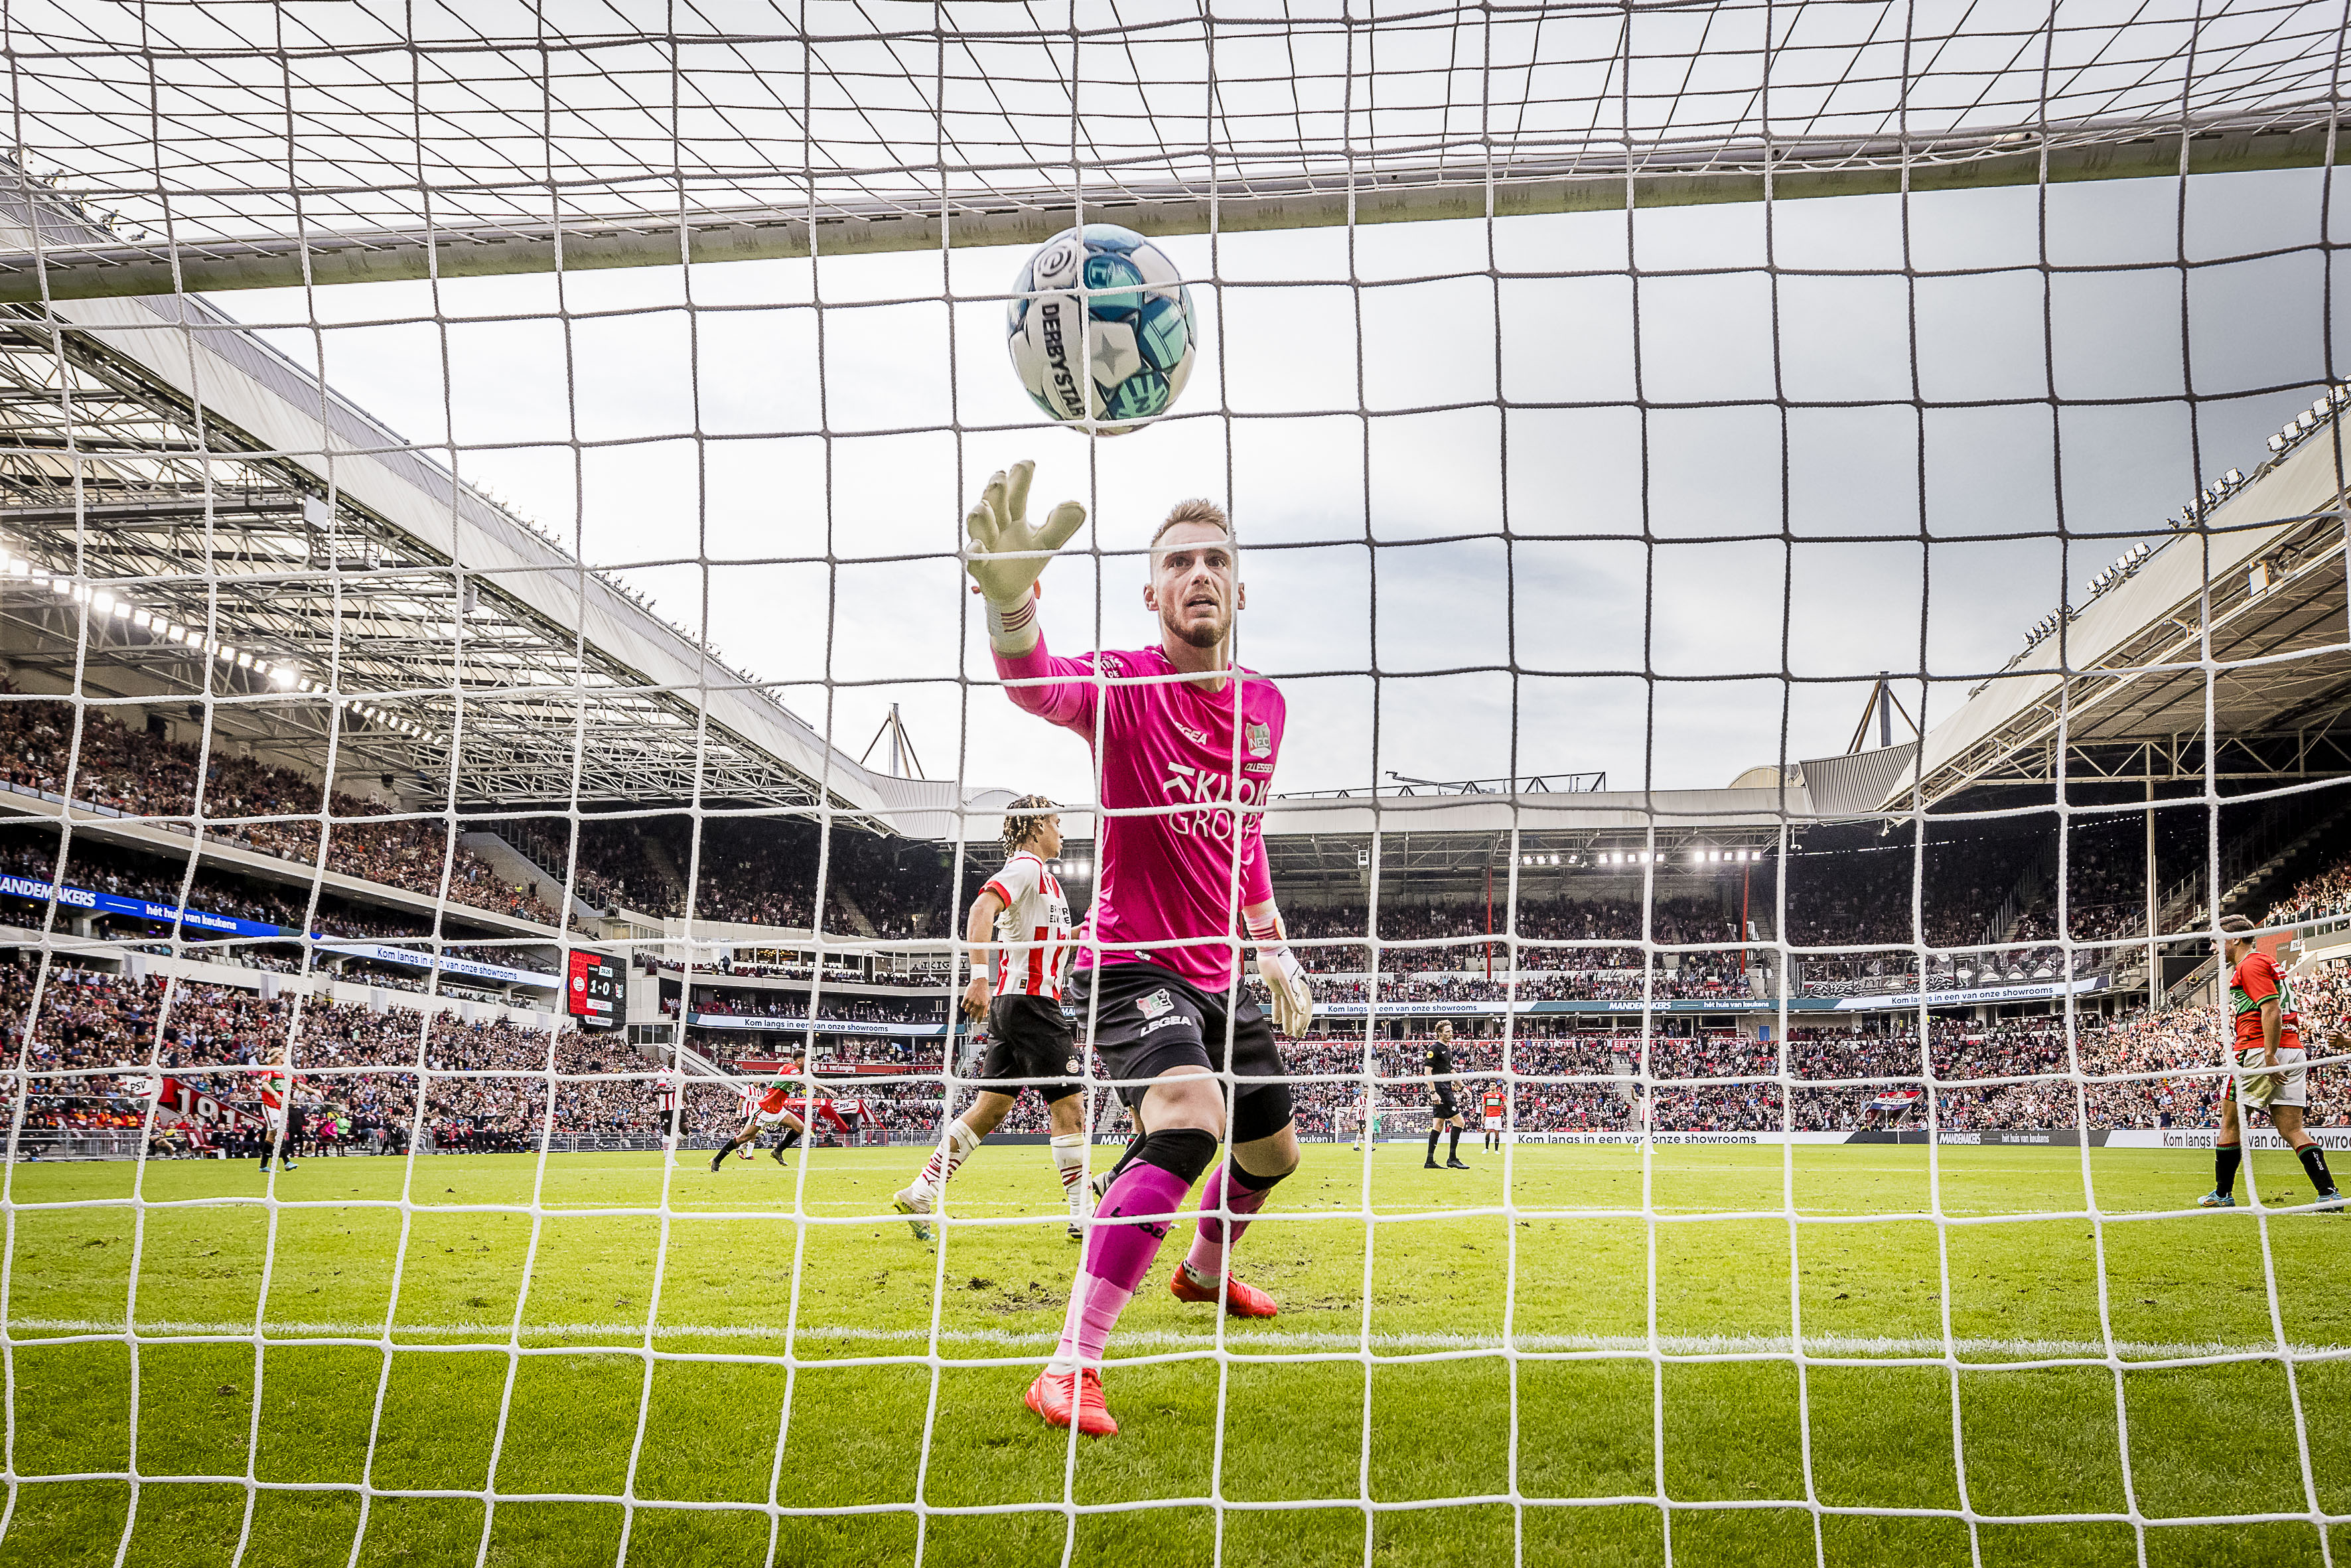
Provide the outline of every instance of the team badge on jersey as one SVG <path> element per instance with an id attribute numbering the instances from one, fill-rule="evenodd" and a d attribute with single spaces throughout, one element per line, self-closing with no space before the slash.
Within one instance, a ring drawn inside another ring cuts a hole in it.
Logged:
<path id="1" fill-rule="evenodd" d="M 1173 998 L 1164 987 L 1140 998 L 1137 1004 L 1140 1010 L 1145 1018 L 1156 1018 L 1167 1013 L 1174 1008 Z"/>
<path id="2" fill-rule="evenodd" d="M 1270 724 L 1252 721 L 1246 725 L 1246 737 L 1249 751 L 1251 755 L 1262 758 L 1271 755 L 1272 746 Z"/>

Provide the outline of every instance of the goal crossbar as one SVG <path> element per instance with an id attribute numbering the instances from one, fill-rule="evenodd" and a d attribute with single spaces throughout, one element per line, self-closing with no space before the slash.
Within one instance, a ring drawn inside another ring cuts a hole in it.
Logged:
<path id="1" fill-rule="evenodd" d="M 2314 167 L 2347 159 L 2323 105 L 2154 124 L 2145 120 L 1968 133 L 1931 139 L 1796 140 L 1642 148 L 1629 160 L 1617 149 L 1585 146 L 1551 157 L 1489 162 L 1479 147 L 1447 149 L 1439 158 L 1270 177 L 1134 181 L 1101 172 L 1102 190 L 1084 193 L 1082 212 L 1153 236 L 1499 217 L 1838 196 Z M 1063 186 L 819 198 L 811 203 L 559 218 L 538 225 L 507 221 L 182 241 L 92 242 L 78 234 L 34 248 L 21 226 L 0 261 L 0 303 L 665 266 L 973 246 L 1037 245 L 1077 220 L 1079 199 Z"/>

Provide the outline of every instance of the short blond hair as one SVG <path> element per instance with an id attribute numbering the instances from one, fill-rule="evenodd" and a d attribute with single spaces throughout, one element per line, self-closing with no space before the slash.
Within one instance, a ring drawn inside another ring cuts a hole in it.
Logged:
<path id="1" fill-rule="evenodd" d="M 1201 524 L 1215 527 L 1224 533 L 1229 542 L 1232 529 L 1224 509 L 1207 498 L 1193 498 L 1177 502 L 1152 537 L 1151 547 L 1155 549 L 1167 532 L 1176 527 L 1186 524 Z"/>

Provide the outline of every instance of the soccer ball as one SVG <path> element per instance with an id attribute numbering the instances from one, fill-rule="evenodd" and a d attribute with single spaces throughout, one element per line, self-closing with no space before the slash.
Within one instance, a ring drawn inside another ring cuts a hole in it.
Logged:
<path id="1" fill-rule="evenodd" d="M 1029 395 L 1049 416 L 1061 421 L 1096 420 L 1098 434 L 1123 434 L 1170 408 L 1190 375 L 1196 342 L 1191 298 L 1175 265 L 1151 242 L 1133 231 L 1109 224 L 1064 230 L 1032 254 L 1017 277 L 1008 311 L 1008 340 L 1013 364 Z"/>

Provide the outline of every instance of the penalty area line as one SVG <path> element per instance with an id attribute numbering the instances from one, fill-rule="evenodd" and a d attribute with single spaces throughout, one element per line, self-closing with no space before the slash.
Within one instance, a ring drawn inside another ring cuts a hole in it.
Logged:
<path id="1" fill-rule="evenodd" d="M 1806 1354 L 1834 1357 L 1936 1357 L 1946 1354 L 2029 1360 L 2104 1358 L 2108 1347 L 2093 1340 L 1958 1338 L 1950 1342 L 1921 1337 L 1813 1335 L 1803 1341 Z M 1504 1343 L 1499 1335 L 1433 1333 L 1350 1333 L 1333 1331 L 1228 1331 L 1224 1346 L 1236 1352 L 1337 1352 L 1500 1351 Z M 1655 1348 L 1670 1356 L 1792 1354 L 1789 1335 L 1660 1335 Z M 2129 1360 L 2178 1360 L 2277 1354 L 2273 1343 L 2116 1342 L 2113 1353 Z M 1518 1351 L 1646 1354 L 1652 1342 L 1638 1335 L 1521 1333 L 1510 1342 Z M 796 1341 L 922 1344 L 935 1337 L 928 1328 L 803 1325 L 790 1335 Z M 1017 1348 L 1051 1346 L 1059 1339 L 1056 1329 L 940 1328 L 938 1343 Z M 525 1323 L 519 1332 L 524 1340 L 582 1338 L 640 1343 L 647 1333 L 642 1322 Z M 265 1338 L 381 1338 L 383 1322 L 270 1321 L 260 1331 Z M 782 1341 L 786 1332 L 777 1324 L 676 1324 L 653 1327 L 653 1338 Z M 510 1322 L 393 1325 L 392 1338 L 505 1340 L 516 1332 Z M 120 1321 L 20 1317 L 10 1322 L 10 1335 L 124 1334 Z M 252 1337 L 254 1322 L 163 1320 L 141 1324 L 141 1339 L 204 1336 Z M 1121 1333 L 1119 1346 L 1153 1351 L 1210 1350 L 1217 1343 L 1211 1334 L 1153 1330 Z M 2285 1354 L 2298 1360 L 2339 1357 L 2351 1354 L 2345 1346 L 2288 1344 Z"/>

